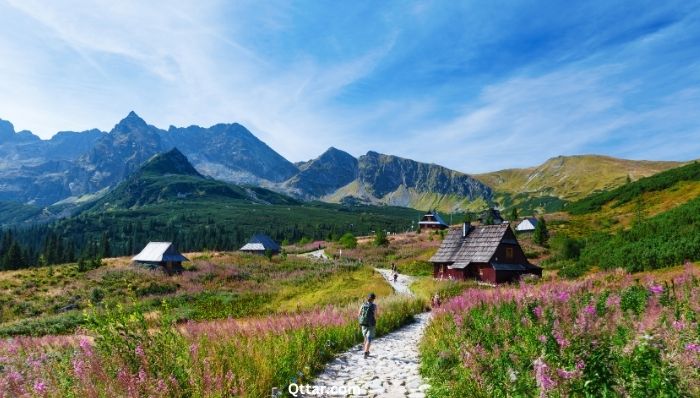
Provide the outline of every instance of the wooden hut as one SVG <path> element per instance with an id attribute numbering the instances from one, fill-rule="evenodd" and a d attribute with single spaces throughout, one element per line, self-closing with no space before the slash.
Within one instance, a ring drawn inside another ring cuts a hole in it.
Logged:
<path id="1" fill-rule="evenodd" d="M 274 240 L 268 236 L 264 234 L 254 234 L 251 238 L 244 246 L 239 249 L 239 251 L 249 253 L 255 254 L 264 255 L 268 252 L 273 254 L 277 254 L 281 251 L 281 247 Z"/>
<path id="2" fill-rule="evenodd" d="M 183 272 L 182 262 L 190 261 L 176 250 L 171 242 L 149 242 L 143 250 L 139 254 L 132 258 L 132 261 L 140 265 L 153 269 L 162 268 L 166 273 L 171 274 Z"/>
<path id="3" fill-rule="evenodd" d="M 508 224 L 472 226 L 465 223 L 462 228 L 454 228 L 450 230 L 436 253 L 430 260 L 434 267 L 434 277 L 441 279 L 458 279 L 463 280 L 474 279 L 494 284 L 517 281 L 523 274 L 533 274 L 541 276 L 543 269 L 529 263 L 512 230 Z"/>
<path id="4" fill-rule="evenodd" d="M 521 221 L 516 227 L 516 231 L 521 232 L 530 232 L 534 231 L 536 227 L 538 222 L 537 218 L 533 217 L 529 217 Z"/>
<path id="5" fill-rule="evenodd" d="M 418 224 L 420 230 L 443 230 L 448 228 L 450 226 L 444 222 L 437 212 L 431 211 L 422 216 L 422 217 Z"/>

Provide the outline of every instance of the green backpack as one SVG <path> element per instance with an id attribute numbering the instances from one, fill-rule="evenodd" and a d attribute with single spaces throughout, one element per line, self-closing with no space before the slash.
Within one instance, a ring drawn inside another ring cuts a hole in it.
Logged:
<path id="1" fill-rule="evenodd" d="M 365 302 L 362 306 L 360 310 L 359 321 L 360 326 L 374 326 L 375 323 L 374 310 L 375 307 L 373 303 Z"/>

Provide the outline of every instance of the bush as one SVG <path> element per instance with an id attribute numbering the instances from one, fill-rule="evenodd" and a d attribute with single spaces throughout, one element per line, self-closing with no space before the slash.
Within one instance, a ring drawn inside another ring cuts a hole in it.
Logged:
<path id="1" fill-rule="evenodd" d="M 374 243 L 374 245 L 378 247 L 381 246 L 387 246 L 389 243 L 387 236 L 385 231 L 378 229 L 375 234 Z"/>
<path id="2" fill-rule="evenodd" d="M 349 232 L 343 235 L 339 240 L 339 244 L 343 247 L 347 249 L 352 249 L 357 247 L 357 240 L 355 236 L 351 233 Z"/>

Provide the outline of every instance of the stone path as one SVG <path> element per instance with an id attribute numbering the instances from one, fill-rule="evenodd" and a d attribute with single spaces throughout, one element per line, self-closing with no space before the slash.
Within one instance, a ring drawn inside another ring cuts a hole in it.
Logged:
<path id="1" fill-rule="evenodd" d="M 328 364 L 322 374 L 311 384 L 315 386 L 335 387 L 341 392 L 356 388 L 354 392 L 340 394 L 302 395 L 309 397 L 313 396 L 336 397 L 340 396 L 353 397 L 424 397 L 429 385 L 423 382 L 419 374 L 419 363 L 418 344 L 430 317 L 429 312 L 415 316 L 417 321 L 372 342 L 370 358 L 364 359 L 361 345 L 355 346 L 349 351 L 340 355 Z M 391 270 L 377 269 L 389 282 L 398 294 L 412 294 L 409 288 L 412 278 L 405 275 L 400 275 L 397 284 L 393 282 Z M 381 316 L 381 307 L 378 314 Z"/>
<path id="2" fill-rule="evenodd" d="M 329 259 L 329 256 L 326 254 L 324 249 L 321 249 L 298 255 L 301 257 L 313 258 L 320 259 L 325 259 L 323 260 Z"/>

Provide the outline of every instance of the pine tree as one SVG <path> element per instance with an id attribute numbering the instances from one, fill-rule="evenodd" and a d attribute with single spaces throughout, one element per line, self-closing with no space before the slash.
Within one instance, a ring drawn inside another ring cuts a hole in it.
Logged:
<path id="1" fill-rule="evenodd" d="M 108 237 L 106 233 L 102 233 L 101 250 L 101 258 L 109 258 L 112 256 L 110 244 Z"/>
<path id="2" fill-rule="evenodd" d="M 513 207 L 512 211 L 511 212 L 511 221 L 516 221 L 518 218 L 518 214 L 517 207 Z"/>
<path id="3" fill-rule="evenodd" d="M 13 241 L 8 250 L 5 256 L 5 261 L 4 261 L 6 269 L 17 269 L 21 268 L 25 265 L 24 260 L 22 257 L 22 252 L 21 248 L 17 242 Z"/>
<path id="4" fill-rule="evenodd" d="M 540 245 L 544 245 L 547 243 L 549 236 L 545 221 L 543 217 L 540 217 L 535 228 L 533 235 L 533 240 L 536 244 Z"/>

